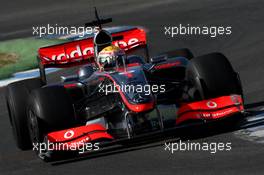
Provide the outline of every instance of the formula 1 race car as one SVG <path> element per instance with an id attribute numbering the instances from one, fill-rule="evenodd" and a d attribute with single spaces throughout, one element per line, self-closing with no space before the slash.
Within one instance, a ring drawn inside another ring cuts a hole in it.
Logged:
<path id="1" fill-rule="evenodd" d="M 100 144 L 115 143 L 120 140 L 131 140 L 158 132 L 162 133 L 181 126 L 187 126 L 192 123 L 201 123 L 228 118 L 244 112 L 243 101 L 243 93 L 238 73 L 235 72 L 227 58 L 222 53 L 213 53 L 196 57 L 187 49 L 180 49 L 160 54 L 154 57 L 149 57 L 146 41 L 146 32 L 141 28 L 136 27 L 112 34 L 101 28 L 101 24 L 108 22 L 112 19 L 100 19 L 97 14 L 97 20 L 87 24 L 98 26 L 100 30 L 91 38 L 87 38 L 57 45 L 40 48 L 38 54 L 40 78 L 30 79 L 12 83 L 7 86 L 6 100 L 11 124 L 18 147 L 23 150 L 34 147 L 40 158 L 45 159 L 50 158 L 56 151 L 80 149 L 91 143 L 96 150 Z M 113 68 L 102 70 L 98 69 L 97 58 L 99 52 L 109 44 L 117 45 L 125 51 L 127 56 Z M 64 68 L 75 67 L 79 70 L 77 74 L 63 77 L 59 83 L 47 84 L 45 69 L 50 67 Z M 37 145 L 43 143 L 50 143 L 45 149 L 37 149 Z"/>

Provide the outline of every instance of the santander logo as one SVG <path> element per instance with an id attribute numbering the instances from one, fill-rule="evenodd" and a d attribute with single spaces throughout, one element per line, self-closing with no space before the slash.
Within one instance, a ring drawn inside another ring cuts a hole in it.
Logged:
<path id="1" fill-rule="evenodd" d="M 70 50 L 71 49 L 66 47 L 68 46 L 66 45 L 65 44 L 66 51 L 65 51 L 62 53 L 54 54 L 51 56 L 51 60 L 53 61 L 57 60 L 58 61 L 71 59 L 80 57 L 82 59 L 81 57 L 85 56 L 93 55 L 94 53 L 94 49 L 92 46 L 88 46 L 84 47 L 79 44 L 75 46 L 72 46 L 74 47 Z M 120 48 L 124 48 L 128 46 L 138 42 L 140 40 L 136 38 L 131 38 L 127 41 L 123 40 L 113 42 L 113 44 L 120 47 Z M 67 50 L 68 48 L 70 51 L 67 52 Z"/>

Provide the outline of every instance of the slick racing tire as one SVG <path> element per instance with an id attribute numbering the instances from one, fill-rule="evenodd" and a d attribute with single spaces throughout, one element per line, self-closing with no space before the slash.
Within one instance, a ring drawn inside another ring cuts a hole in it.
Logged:
<path id="1" fill-rule="evenodd" d="M 228 60 L 223 54 L 219 53 L 213 53 L 197 57 L 192 59 L 188 65 L 186 74 L 187 80 L 191 85 L 193 87 L 191 95 L 193 100 L 197 100 L 208 99 L 228 95 L 235 94 L 243 96 L 242 88 L 239 76 L 234 70 L 232 66 Z"/>
<path id="2" fill-rule="evenodd" d="M 36 78 L 37 79 L 32 79 L 24 80 L 17 82 L 9 84 L 6 89 L 6 102 L 10 121 L 13 132 L 13 133 L 17 147 L 22 150 L 26 150 L 30 148 L 31 146 L 29 134 L 27 128 L 27 116 L 26 114 L 27 100 L 29 97 L 30 92 L 35 89 L 40 88 L 42 85 L 40 79 Z"/>
<path id="3" fill-rule="evenodd" d="M 194 57 L 192 52 L 187 48 L 181 48 L 183 49 L 178 49 L 166 52 L 165 52 L 159 55 L 166 55 L 168 59 L 178 57 L 184 57 L 188 59 L 189 60 L 190 60 Z"/>
<path id="4" fill-rule="evenodd" d="M 27 111 L 28 119 L 28 126 L 30 138 L 32 144 L 37 145 L 44 142 L 44 138 L 49 132 L 66 129 L 75 126 L 76 122 L 74 109 L 71 100 L 70 96 L 67 94 L 66 89 L 62 86 L 49 86 L 51 87 L 46 87 L 38 89 L 33 91 L 30 96 L 29 103 Z M 35 150 L 40 157 L 39 150 Z"/>

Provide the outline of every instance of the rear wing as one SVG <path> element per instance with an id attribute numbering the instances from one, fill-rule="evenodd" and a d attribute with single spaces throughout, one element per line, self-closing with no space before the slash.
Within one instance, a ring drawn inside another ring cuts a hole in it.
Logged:
<path id="1" fill-rule="evenodd" d="M 93 63 L 95 61 L 94 56 L 94 48 L 93 37 L 61 44 L 45 47 L 43 47 L 38 50 L 38 56 L 40 68 L 44 69 L 48 67 L 68 67 L 85 64 L 89 63 Z M 144 29 L 140 28 L 133 28 L 131 29 L 111 34 L 113 38 L 118 38 L 118 40 L 114 41 L 113 40 L 113 44 L 118 46 L 126 51 L 133 49 L 140 46 L 146 46 L 146 33 Z"/>

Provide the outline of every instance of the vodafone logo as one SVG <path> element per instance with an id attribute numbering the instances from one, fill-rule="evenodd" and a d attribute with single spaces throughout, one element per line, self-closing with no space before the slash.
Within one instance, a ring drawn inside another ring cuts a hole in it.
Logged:
<path id="1" fill-rule="evenodd" d="M 73 58 L 78 57 L 85 56 L 89 54 L 93 54 L 94 52 L 93 47 L 89 47 L 85 48 L 82 50 L 80 47 L 80 45 L 77 45 L 75 50 L 74 50 L 68 54 L 63 53 L 56 55 L 52 55 L 51 59 L 54 61 L 55 60 L 59 60 L 57 61 Z"/>
<path id="2" fill-rule="evenodd" d="M 133 44 L 138 42 L 139 40 L 136 38 L 132 38 L 127 41 L 129 42 L 122 41 L 122 40 L 114 42 L 113 44 L 116 46 L 121 47 L 121 48 L 126 47 Z"/>
<path id="3" fill-rule="evenodd" d="M 74 49 L 74 50 L 70 51 L 72 52 L 66 53 L 59 53 L 55 55 L 52 55 L 51 58 L 54 62 L 56 60 L 58 61 L 70 59 L 74 58 L 79 57 L 90 55 L 94 53 L 94 50 L 92 46 L 88 47 L 84 47 L 84 48 L 79 45 L 76 45 Z M 119 47 L 124 48 L 128 46 L 138 42 L 139 40 L 136 38 L 132 38 L 127 41 L 122 40 L 114 42 L 112 43 L 115 45 Z"/>
<path id="4" fill-rule="evenodd" d="M 217 103 L 212 101 L 208 101 L 206 104 L 208 108 L 217 108 Z"/>
<path id="5" fill-rule="evenodd" d="M 73 137 L 74 135 L 74 131 L 72 130 L 68 130 L 70 131 L 65 132 L 64 137 L 65 139 L 69 139 Z"/>

